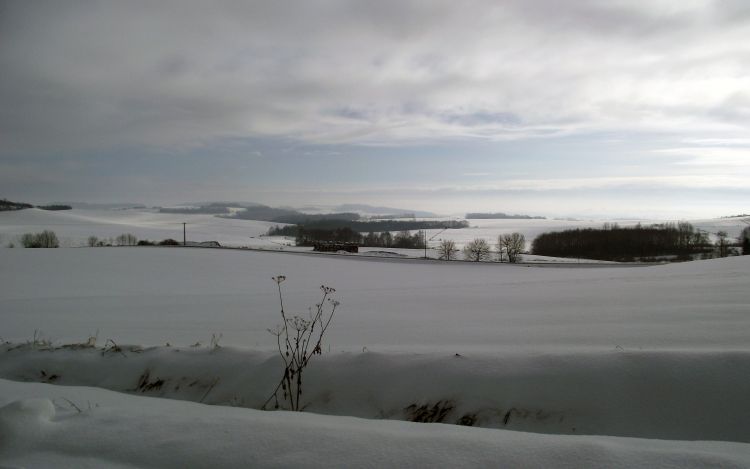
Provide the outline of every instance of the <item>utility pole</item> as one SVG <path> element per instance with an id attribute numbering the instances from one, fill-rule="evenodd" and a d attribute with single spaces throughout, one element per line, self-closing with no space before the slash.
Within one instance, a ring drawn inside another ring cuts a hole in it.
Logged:
<path id="1" fill-rule="evenodd" d="M 186 246 L 186 224 L 187 223 L 183 222 L 183 246 Z"/>
<path id="2" fill-rule="evenodd" d="M 428 242 L 432 240 L 440 234 L 447 230 L 449 228 L 446 226 L 429 238 L 429 240 L 427 238 L 427 230 L 425 227 L 424 234 L 424 249 L 425 251 L 424 258 L 427 259 L 427 250 Z"/>

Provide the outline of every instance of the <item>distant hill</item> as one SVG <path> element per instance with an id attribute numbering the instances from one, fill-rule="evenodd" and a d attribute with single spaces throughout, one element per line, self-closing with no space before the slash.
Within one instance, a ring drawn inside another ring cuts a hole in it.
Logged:
<path id="1" fill-rule="evenodd" d="M 392 218 L 400 216 L 405 217 L 432 218 L 439 216 L 431 212 L 380 206 L 373 206 L 365 204 L 343 204 L 334 208 L 335 211 L 342 212 L 354 212 L 365 213 L 371 215 L 383 215 Z"/>
<path id="2" fill-rule="evenodd" d="M 25 209 L 34 208 L 34 206 L 30 204 L 26 203 L 13 202 L 6 199 L 0 199 L 0 211 L 10 211 L 21 210 Z M 68 205 L 58 204 L 50 204 L 52 205 L 38 206 L 36 207 L 43 210 L 57 211 L 58 210 L 70 210 L 72 207 Z"/>
<path id="3" fill-rule="evenodd" d="M 0 211 L 9 211 L 20 210 L 29 208 L 33 208 L 33 205 L 25 203 L 13 202 L 6 199 L 0 199 Z"/>
<path id="4" fill-rule="evenodd" d="M 125 209 L 143 209 L 148 208 L 144 205 L 135 203 L 98 203 L 76 202 L 55 202 L 55 205 L 68 205 L 75 209 L 96 210 Z"/>
<path id="5" fill-rule="evenodd" d="M 241 219 L 265 221 L 269 221 L 288 224 L 306 224 L 314 221 L 327 220 L 338 220 L 351 221 L 360 219 L 359 214 L 351 212 L 343 213 L 315 214 L 307 214 L 288 208 L 275 208 L 262 205 L 256 205 L 235 213 L 232 217 Z"/>
<path id="6" fill-rule="evenodd" d="M 73 208 L 69 205 L 59 204 L 49 204 L 51 205 L 37 206 L 37 208 L 44 210 L 53 211 L 57 211 L 70 210 Z"/>
<path id="7" fill-rule="evenodd" d="M 242 208 L 259 206 L 263 206 L 263 204 L 253 202 L 241 201 L 223 201 L 213 201 L 191 202 L 186 203 L 178 204 L 178 206 L 194 207 L 209 206 L 221 206 L 237 208 Z"/>
<path id="8" fill-rule="evenodd" d="M 273 221 L 281 223 L 296 224 L 307 224 L 315 222 L 327 222 L 331 221 L 350 222 L 359 220 L 360 216 L 358 213 L 348 212 L 321 214 L 307 214 L 296 212 L 298 213 L 279 216 L 267 221 Z"/>
<path id="9" fill-rule="evenodd" d="M 512 215 L 500 212 L 494 213 L 467 213 L 465 218 L 468 219 L 546 219 L 546 217 L 538 216 L 534 216 L 514 214 Z"/>
<path id="10" fill-rule="evenodd" d="M 229 206 L 225 205 L 222 203 L 208 203 L 210 204 L 193 207 L 159 207 L 159 213 L 178 214 L 230 214 Z"/>
<path id="11" fill-rule="evenodd" d="M 243 207 L 244 211 L 238 211 L 230 216 L 237 218 L 284 223 L 304 223 L 308 221 L 322 219 L 338 219 L 355 220 L 361 217 L 382 218 L 435 218 L 439 216 L 434 213 L 429 212 L 363 204 L 344 204 L 336 206 L 306 206 L 302 207 L 280 206 L 274 207 L 252 202 L 226 201 L 213 201 L 209 202 L 194 202 L 181 204 L 170 207 L 159 207 L 160 213 L 206 214 L 228 215 L 237 210 L 229 210 Z"/>
<path id="12" fill-rule="evenodd" d="M 224 217 L 261 221 L 268 221 L 287 224 L 303 224 L 321 220 L 342 220 L 351 221 L 360 219 L 360 214 L 353 212 L 312 214 L 302 212 L 290 207 L 272 207 L 260 204 L 244 202 L 207 202 L 199 204 L 171 207 L 160 207 L 158 212 L 174 214 L 212 214 Z"/>

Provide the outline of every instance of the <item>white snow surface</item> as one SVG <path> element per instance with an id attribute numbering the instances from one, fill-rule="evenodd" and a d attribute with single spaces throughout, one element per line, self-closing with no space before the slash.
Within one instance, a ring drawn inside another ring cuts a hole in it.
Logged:
<path id="1" fill-rule="evenodd" d="M 145 345 L 187 345 L 210 339 L 212 333 L 223 333 L 222 344 L 271 349 L 276 343 L 266 329 L 278 323 L 278 295 L 271 277 L 280 274 L 288 276 L 283 286 L 288 311 L 302 314 L 320 298 L 319 285 L 335 287 L 342 306 L 331 328 L 328 342 L 333 350 L 414 351 L 532 351 L 642 349 L 659 350 L 746 350 L 750 318 L 750 256 L 646 267 L 598 266 L 545 267 L 331 256 L 293 253 L 188 248 L 126 247 L 67 249 L 0 249 L 0 314 L 3 340 L 28 341 L 37 329 L 47 338 L 60 342 L 81 341 L 98 330 L 100 338 Z"/>
<path id="2" fill-rule="evenodd" d="M 264 412 L 126 395 L 92 388 L 55 386 L 0 380 L 0 462 L 5 467 L 109 468 L 322 467 L 449 467 L 610 468 L 643 467 L 681 468 L 688 467 L 747 467 L 750 462 L 749 445 L 724 442 L 684 442 L 607 437 L 545 435 L 434 424 L 428 425 L 403 422 L 365 420 L 351 417 L 334 417 L 303 413 Z M 81 413 L 74 409 L 71 402 L 80 408 Z"/>
<path id="3" fill-rule="evenodd" d="M 24 233 L 41 231 L 47 229 L 56 232 L 62 247 L 73 247 L 86 246 L 88 237 L 95 236 L 104 240 L 116 237 L 125 233 L 133 234 L 139 239 L 155 241 L 171 238 L 181 242 L 183 238 L 183 222 L 187 223 L 186 232 L 188 241 L 217 241 L 223 245 L 251 245 L 261 247 L 279 247 L 274 242 L 261 238 L 271 226 L 282 224 L 258 221 L 224 218 L 208 214 L 168 214 L 149 209 L 127 209 L 121 210 L 93 209 L 76 209 L 61 211 L 49 211 L 38 209 L 27 209 L 23 210 L 0 212 L 0 244 L 4 247 L 12 242 L 18 245 L 18 237 Z"/>
<path id="4" fill-rule="evenodd" d="M 469 228 L 442 230 L 436 229 L 426 230 L 428 239 L 433 238 L 431 245 L 436 245 L 440 240 L 447 239 L 455 241 L 459 249 L 476 238 L 483 238 L 494 246 L 499 235 L 517 232 L 523 234 L 526 240 L 526 248 L 530 250 L 533 239 L 542 233 L 580 228 L 600 228 L 606 223 L 615 223 L 622 227 L 630 227 L 638 224 L 647 225 L 665 223 L 676 223 L 681 220 L 625 219 L 612 220 L 598 219 L 568 220 L 547 219 L 468 219 Z M 742 230 L 750 221 L 750 217 L 687 220 L 697 229 L 709 233 L 709 238 L 715 240 L 717 231 L 725 231 L 730 238 L 737 238 Z M 434 221 L 438 219 L 422 219 Z"/>
<path id="5" fill-rule="evenodd" d="M 38 209 L 0 212 L 0 246 L 4 247 L 11 243 L 18 244 L 18 237 L 24 233 L 41 231 L 47 229 L 55 231 L 64 247 L 85 246 L 89 235 L 104 239 L 114 238 L 123 233 L 130 233 L 141 239 L 157 241 L 169 238 L 182 241 L 182 222 L 187 223 L 187 241 L 216 241 L 226 246 L 243 246 L 268 249 L 290 249 L 294 240 L 276 236 L 272 237 L 264 236 L 270 227 L 283 224 L 270 222 L 225 218 L 207 214 L 165 214 L 153 209 L 76 209 L 64 211 L 47 211 Z M 656 223 L 675 222 L 679 220 L 566 220 L 544 219 L 470 219 L 468 228 L 447 230 L 441 233 L 438 229 L 427 230 L 427 238 L 433 238 L 430 245 L 434 247 L 443 239 L 450 239 L 456 242 L 459 249 L 475 238 L 484 238 L 493 245 L 497 242 L 498 235 L 516 232 L 524 234 L 529 249 L 534 238 L 544 232 L 577 228 L 600 227 L 606 222 L 629 226 L 639 223 L 646 225 Z M 719 230 L 727 231 L 729 238 L 736 238 L 750 220 L 746 217 L 693 220 L 689 221 L 697 228 L 708 232 L 713 239 Z M 424 254 L 418 250 L 405 250 L 409 256 L 418 257 Z M 538 260 L 527 255 L 526 260 Z M 434 251 L 427 256 L 435 257 Z M 440 219 L 424 219 L 434 221 Z"/>
<path id="6" fill-rule="evenodd" d="M 438 421 L 451 424 L 468 421 L 475 426 L 555 434 L 585 434 L 681 440 L 717 440 L 750 443 L 749 403 L 750 383 L 750 354 L 746 352 L 649 352 L 620 350 L 611 352 L 470 354 L 422 353 L 333 352 L 315 358 L 304 374 L 303 408 L 309 412 L 376 419 Z M 58 384 L 93 386 L 122 392 L 222 405 L 261 409 L 272 394 L 284 370 L 278 355 L 229 347 L 142 347 L 120 345 L 118 349 L 5 344 L 0 349 L 0 378 Z M 273 399 L 265 407 L 275 408 Z M 442 417 L 426 417 L 432 412 Z"/>
<path id="7" fill-rule="evenodd" d="M 0 467 L 691 467 L 750 467 L 750 346 L 750 256 L 657 266 L 587 265 L 526 266 L 404 259 L 381 253 L 382 257 L 334 256 L 306 253 L 161 247 L 0 250 Z M 341 305 L 324 342 L 324 355 L 315 358 L 305 375 L 305 414 L 258 411 L 280 379 L 281 368 L 273 337 L 266 331 L 279 322 L 278 292 L 271 276 L 282 275 L 286 311 L 302 314 L 319 299 L 321 283 L 336 288 Z M 468 419 L 479 428 L 406 422 L 421 409 L 443 409 L 446 424 Z M 126 232 L 153 239 L 168 237 L 144 220 L 143 230 L 157 230 L 147 236 L 113 225 L 112 236 Z M 65 346 L 98 334 L 98 347 Z M 213 333 L 222 334 L 219 348 L 207 346 Z M 68 239 L 85 239 L 84 223 Z M 63 212 L 21 211 L 46 218 Z M 13 229 L 45 228 L 27 221 Z"/>

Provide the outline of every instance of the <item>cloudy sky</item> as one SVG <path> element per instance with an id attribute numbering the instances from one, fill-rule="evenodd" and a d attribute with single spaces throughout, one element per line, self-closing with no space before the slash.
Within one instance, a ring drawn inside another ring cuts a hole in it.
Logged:
<path id="1" fill-rule="evenodd" d="M 497 211 L 555 216 L 704 217 L 750 212 L 750 4 L 745 0 L 672 0 L 336 1 L 44 1 L 0 1 L 0 197 L 39 203 L 57 201 L 172 203 L 208 200 L 243 200 L 279 205 L 366 203 L 450 213 Z"/>

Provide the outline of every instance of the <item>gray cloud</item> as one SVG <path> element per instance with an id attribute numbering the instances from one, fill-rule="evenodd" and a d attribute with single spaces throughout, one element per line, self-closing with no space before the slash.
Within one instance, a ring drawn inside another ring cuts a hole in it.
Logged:
<path id="1" fill-rule="evenodd" d="M 655 0 L 650 2 L 525 0 L 453 2 L 381 1 L 254 2 L 234 1 L 99 2 L 85 0 L 65 2 L 4 2 L 0 14 L 0 101 L 0 137 L 5 152 L 74 151 L 130 145 L 168 147 L 203 144 L 224 137 L 281 136 L 308 142 L 386 143 L 452 137 L 492 139 L 511 139 L 611 129 L 654 129 L 673 132 L 748 130 L 746 90 L 750 66 L 747 60 L 750 16 L 745 2 Z"/>

